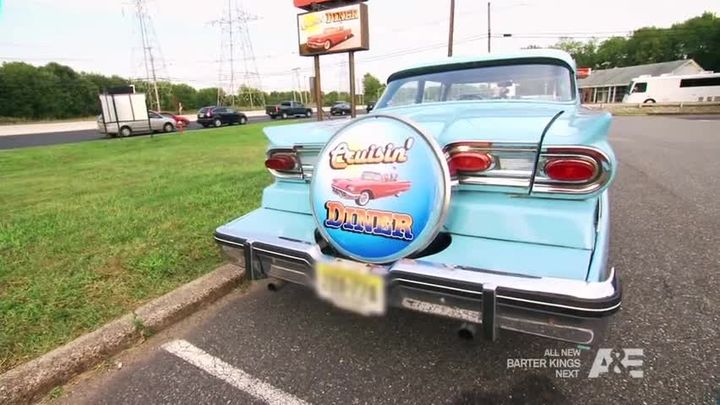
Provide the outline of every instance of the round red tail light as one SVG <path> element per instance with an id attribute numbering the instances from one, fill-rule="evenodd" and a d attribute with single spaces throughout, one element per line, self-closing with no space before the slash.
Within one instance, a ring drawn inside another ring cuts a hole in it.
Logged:
<path id="1" fill-rule="evenodd" d="M 586 160 L 578 159 L 555 159 L 547 161 L 544 168 L 545 173 L 550 179 L 560 181 L 586 181 L 590 180 L 595 176 L 596 170 L 596 166 Z"/>
<path id="2" fill-rule="evenodd" d="M 460 152 L 451 156 L 448 163 L 451 174 L 455 174 L 458 172 L 481 172 L 489 169 L 493 165 L 494 161 L 493 157 L 487 153 L 471 152 Z"/>
<path id="3" fill-rule="evenodd" d="M 266 168 L 274 170 L 283 171 L 289 171 L 295 169 L 297 163 L 294 157 L 290 155 L 284 154 L 279 154 L 272 156 L 265 161 Z"/>

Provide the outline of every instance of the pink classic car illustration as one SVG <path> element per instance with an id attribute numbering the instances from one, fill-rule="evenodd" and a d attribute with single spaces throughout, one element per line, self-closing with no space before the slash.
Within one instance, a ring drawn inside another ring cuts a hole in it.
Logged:
<path id="1" fill-rule="evenodd" d="M 315 50 L 324 50 L 326 51 L 337 44 L 342 42 L 353 36 L 351 29 L 340 27 L 327 27 L 322 33 L 310 36 L 307 40 L 307 48 Z"/>
<path id="2" fill-rule="evenodd" d="M 411 185 L 411 181 L 397 181 L 397 174 L 381 174 L 377 172 L 365 171 L 360 178 L 348 179 L 333 179 L 332 184 L 333 192 L 342 197 L 348 199 L 354 199 L 357 204 L 364 207 L 371 199 L 376 199 L 391 196 L 395 196 L 410 189 Z"/>

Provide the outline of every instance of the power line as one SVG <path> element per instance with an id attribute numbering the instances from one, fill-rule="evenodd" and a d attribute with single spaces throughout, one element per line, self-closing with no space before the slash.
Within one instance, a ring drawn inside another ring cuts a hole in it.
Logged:
<path id="1" fill-rule="evenodd" d="M 249 30 L 249 22 L 257 19 L 257 17 L 246 12 L 243 5 L 236 0 L 227 0 L 227 5 L 225 11 L 226 16 L 210 23 L 220 26 L 221 38 L 218 80 L 218 103 L 220 103 L 220 95 L 225 82 L 224 77 L 228 77 L 223 73 L 225 64 L 224 58 L 226 50 L 229 64 L 229 84 L 228 93 L 231 98 L 231 104 L 235 105 L 235 98 L 238 89 L 236 83 L 236 68 L 235 64 L 237 60 L 241 61 L 243 66 L 243 76 L 242 96 L 247 98 L 252 108 L 258 101 L 261 105 L 265 103 L 263 92 L 256 93 L 254 89 L 263 89 L 257 66 Z M 242 55 L 240 59 L 235 58 L 238 48 Z"/>
<path id="2" fill-rule="evenodd" d="M 249 28 L 249 22 L 257 20 L 257 17 L 246 12 L 241 0 L 235 0 L 236 14 L 239 23 L 238 27 L 240 39 L 241 52 L 243 56 L 242 59 L 244 67 L 243 85 L 243 95 L 247 97 L 251 107 L 254 107 L 256 100 L 263 106 L 265 103 L 265 98 L 262 89 L 262 82 L 258 69 Z M 256 89 L 261 91 L 257 94 L 254 94 Z M 260 99 L 255 100 L 256 96 Z"/>
<path id="3" fill-rule="evenodd" d="M 157 83 L 157 76 L 155 66 L 155 61 L 153 53 L 148 31 L 148 25 L 150 18 L 146 11 L 144 0 L 136 0 L 136 15 L 139 23 L 143 52 L 143 56 L 147 81 L 152 84 L 154 96 L 154 103 L 151 102 L 151 108 L 153 107 L 160 112 L 161 107 Z"/>

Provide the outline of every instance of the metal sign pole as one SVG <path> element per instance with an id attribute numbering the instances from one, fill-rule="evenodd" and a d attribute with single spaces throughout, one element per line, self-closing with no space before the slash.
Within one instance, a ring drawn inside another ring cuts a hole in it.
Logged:
<path id="1" fill-rule="evenodd" d="M 356 90 L 355 85 L 355 62 L 354 55 L 355 51 L 349 51 L 349 79 L 350 81 L 351 117 L 354 118 L 356 117 L 356 99 L 355 94 Z"/>
<path id="2" fill-rule="evenodd" d="M 320 60 L 319 55 L 314 55 L 315 84 L 315 97 L 317 113 L 317 118 L 318 122 L 323 120 L 322 97 L 321 85 L 320 66 Z"/>
<path id="3" fill-rule="evenodd" d="M 455 0 L 451 0 L 450 5 L 449 31 L 448 46 L 448 58 L 453 56 L 454 27 L 455 13 Z"/>
<path id="4" fill-rule="evenodd" d="M 488 20 L 487 27 L 488 31 L 487 36 L 487 45 L 488 53 L 491 53 L 491 2 L 487 2 L 487 9 L 488 17 L 487 22 Z"/>

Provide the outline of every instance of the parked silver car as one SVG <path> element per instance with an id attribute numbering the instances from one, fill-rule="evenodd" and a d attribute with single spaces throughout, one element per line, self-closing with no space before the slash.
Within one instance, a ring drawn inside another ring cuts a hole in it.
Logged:
<path id="1" fill-rule="evenodd" d="M 172 132 L 177 128 L 177 123 L 173 118 L 164 116 L 152 111 L 148 111 L 148 119 L 130 121 L 110 122 L 104 122 L 102 114 L 97 117 L 97 126 L 99 132 L 114 137 L 120 136 L 127 137 L 135 134 L 155 132 Z"/>

